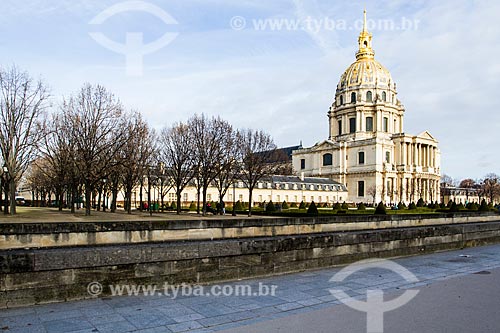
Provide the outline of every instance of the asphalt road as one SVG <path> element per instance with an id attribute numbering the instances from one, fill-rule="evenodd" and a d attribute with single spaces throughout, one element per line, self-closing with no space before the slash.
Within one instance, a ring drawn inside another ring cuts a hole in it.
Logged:
<path id="1" fill-rule="evenodd" d="M 388 333 L 423 332 L 427 333 L 432 332 L 468 333 L 473 332 L 500 332 L 500 269 L 493 269 L 430 284 L 416 289 L 420 291 L 415 298 L 400 308 L 384 314 L 384 332 Z M 295 332 L 367 332 L 367 323 L 366 314 L 352 309 L 344 305 L 336 305 L 331 307 L 284 317 L 224 331 L 233 333 L 282 332 L 290 333 Z M 399 292 L 384 294 L 385 300 L 398 296 Z"/>

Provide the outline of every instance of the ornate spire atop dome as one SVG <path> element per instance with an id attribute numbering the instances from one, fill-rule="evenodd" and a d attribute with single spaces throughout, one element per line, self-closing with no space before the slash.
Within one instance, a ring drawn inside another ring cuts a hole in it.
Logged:
<path id="1" fill-rule="evenodd" d="M 374 57 L 374 52 L 371 46 L 372 34 L 367 31 L 366 24 L 366 10 L 364 10 L 364 13 L 363 28 L 358 38 L 359 49 L 357 53 L 356 54 L 356 58 L 357 60 L 364 59 L 373 59 Z"/>

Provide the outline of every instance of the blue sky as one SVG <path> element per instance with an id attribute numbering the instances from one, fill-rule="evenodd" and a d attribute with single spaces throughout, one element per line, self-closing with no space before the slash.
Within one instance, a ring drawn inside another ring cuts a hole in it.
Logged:
<path id="1" fill-rule="evenodd" d="M 457 178 L 480 178 L 490 172 L 500 173 L 500 155 L 496 150 L 500 137 L 500 113 L 496 101 L 500 84 L 500 65 L 498 61 L 500 28 L 500 3 L 494 0 L 404 1 L 362 1 L 303 0 L 249 1 L 211 0 L 147 1 L 169 14 L 178 24 L 167 24 L 153 14 L 135 11 L 117 14 L 98 26 L 88 24 L 99 12 L 124 1 L 30 0 L 2 0 L 2 14 L 0 18 L 0 65 L 7 66 L 14 64 L 43 79 L 51 88 L 54 104 L 79 89 L 84 82 L 103 84 L 120 98 L 127 108 L 140 110 L 154 127 L 159 128 L 184 120 L 196 112 L 221 116 L 237 127 L 260 128 L 270 132 L 279 146 L 296 145 L 301 140 L 306 147 L 328 137 L 327 112 L 333 98 L 340 75 L 354 60 L 363 8 L 367 9 L 369 20 L 376 26 L 371 29 L 376 58 L 390 70 L 398 88 L 399 98 L 406 107 L 405 133 L 417 134 L 428 129 L 439 141 L 442 154 L 442 172 Z M 159 50 L 143 57 L 143 74 L 139 76 L 126 75 L 125 56 L 108 50 L 91 38 L 90 32 L 101 32 L 110 39 L 124 44 L 126 32 L 142 32 L 146 43 L 156 40 L 166 32 L 179 33 L 173 41 Z M 322 25 L 321 29 L 255 29 L 253 22 L 268 19 L 302 22 L 310 20 Z M 241 30 L 232 29 L 230 23 L 234 16 L 244 17 L 247 26 Z M 376 25 L 383 20 L 392 20 L 396 28 L 391 29 Z M 410 28 L 401 29 L 402 19 L 418 23 Z M 336 23 L 332 29 L 321 24 L 327 19 Z"/>

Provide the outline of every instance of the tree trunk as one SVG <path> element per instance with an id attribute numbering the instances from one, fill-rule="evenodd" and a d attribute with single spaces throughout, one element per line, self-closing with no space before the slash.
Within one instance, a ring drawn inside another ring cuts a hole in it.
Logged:
<path id="1" fill-rule="evenodd" d="M 183 192 L 177 191 L 177 206 L 176 208 L 178 216 L 181 212 L 181 197 L 182 193 Z"/>
<path id="2" fill-rule="evenodd" d="M 102 190 L 99 190 L 97 198 L 97 202 L 96 209 L 98 211 L 100 211 L 101 205 Z"/>
<path id="3" fill-rule="evenodd" d="M 71 207 L 71 213 L 75 213 L 75 197 L 77 196 L 77 192 L 75 186 L 72 186 L 70 190 L 71 194 L 70 198 L 71 202 L 70 201 Z"/>
<path id="4" fill-rule="evenodd" d="M 128 187 L 126 190 L 125 198 L 126 200 L 126 209 L 128 214 L 131 214 L 131 203 L 132 203 L 131 199 L 132 191 L 131 187 Z"/>
<path id="5" fill-rule="evenodd" d="M 10 182 L 10 215 L 15 215 L 16 213 L 16 203 L 15 199 L 16 191 L 16 184 L 14 179 L 13 178 Z"/>
<path id="6" fill-rule="evenodd" d="M 9 214 L 9 184 L 7 180 L 3 185 L 3 190 L 5 195 L 4 208 L 4 213 L 5 215 Z"/>
<path id="7" fill-rule="evenodd" d="M 249 208 L 248 217 L 249 217 L 253 216 L 251 215 L 252 211 L 252 198 L 253 188 L 250 187 L 249 190 Z"/>
<path id="8" fill-rule="evenodd" d="M 58 211 L 62 211 L 63 207 L 63 191 L 60 189 L 56 191 L 56 197 L 58 201 Z"/>
<path id="9" fill-rule="evenodd" d="M 112 201 L 111 205 L 110 210 L 112 213 L 116 212 L 117 206 L 117 199 L 118 189 L 114 188 L 112 190 Z"/>
<path id="10" fill-rule="evenodd" d="M 139 196 L 140 198 L 139 197 L 140 204 L 139 211 L 142 212 L 143 210 L 143 182 L 141 177 L 140 188 Z"/>
<path id="11" fill-rule="evenodd" d="M 92 195 L 92 191 L 88 185 L 86 185 L 85 188 L 85 216 L 90 216 L 91 214 L 91 204 L 92 204 L 91 200 Z"/>

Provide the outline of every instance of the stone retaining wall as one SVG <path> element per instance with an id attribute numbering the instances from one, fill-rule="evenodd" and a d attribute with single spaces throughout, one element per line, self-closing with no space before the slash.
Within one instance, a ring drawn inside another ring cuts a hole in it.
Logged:
<path id="1" fill-rule="evenodd" d="M 207 240 L 258 237 L 296 235 L 303 235 L 326 232 L 373 230 L 421 226 L 448 225 L 494 221 L 499 219 L 498 214 L 461 213 L 454 214 L 420 215 L 388 215 L 384 216 L 366 215 L 332 216 L 297 218 L 271 218 L 235 219 L 229 218 L 198 220 L 153 221 L 100 222 L 60 223 L 0 223 L 0 249 L 57 247 L 69 246 L 104 245 L 192 240 Z"/>
<path id="2" fill-rule="evenodd" d="M 500 241 L 500 218 L 493 222 L 441 224 L 421 226 L 340 232 L 336 231 L 265 237 L 245 237 L 214 240 L 188 240 L 110 245 L 92 245 L 73 247 L 15 249 L 0 251 L 0 308 L 51 302 L 88 298 L 87 285 L 96 280 L 104 286 L 104 295 L 109 294 L 109 284 L 144 284 L 153 283 L 163 287 L 165 282 L 171 284 L 212 282 L 286 273 L 347 263 L 370 257 L 393 257 L 495 243 Z"/>

